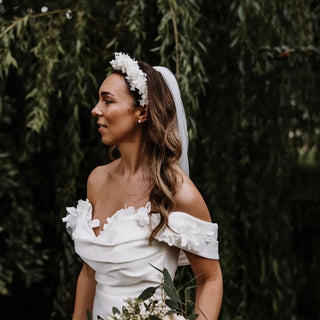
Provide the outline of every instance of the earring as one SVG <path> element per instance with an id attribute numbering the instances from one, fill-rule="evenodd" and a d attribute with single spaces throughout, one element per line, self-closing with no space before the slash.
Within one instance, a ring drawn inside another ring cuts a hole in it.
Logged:
<path id="1" fill-rule="evenodd" d="M 139 125 L 141 122 L 140 118 L 138 121 Z"/>

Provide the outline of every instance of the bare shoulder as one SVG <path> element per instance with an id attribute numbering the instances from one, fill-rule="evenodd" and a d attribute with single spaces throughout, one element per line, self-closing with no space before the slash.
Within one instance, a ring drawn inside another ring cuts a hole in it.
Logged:
<path id="1" fill-rule="evenodd" d="M 199 219 L 206 221 L 211 222 L 211 217 L 207 206 L 201 194 L 198 189 L 192 181 L 188 176 L 178 169 L 179 172 L 182 178 L 178 185 L 175 196 L 176 206 L 176 211 L 184 212 L 193 216 Z"/>
<path id="2" fill-rule="evenodd" d="M 88 177 L 87 182 L 87 197 L 91 203 L 92 201 L 93 203 L 95 195 L 97 195 L 102 188 L 105 188 L 108 183 L 110 173 L 114 165 L 114 161 L 105 165 L 99 166 L 92 170 Z"/>

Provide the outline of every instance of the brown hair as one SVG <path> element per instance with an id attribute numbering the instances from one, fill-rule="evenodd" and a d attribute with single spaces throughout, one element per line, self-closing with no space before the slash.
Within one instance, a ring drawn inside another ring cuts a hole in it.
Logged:
<path id="1" fill-rule="evenodd" d="M 164 226 L 168 226 L 168 218 L 170 213 L 175 207 L 175 202 L 174 197 L 177 183 L 178 173 L 175 167 L 181 155 L 182 147 L 181 140 L 178 132 L 175 105 L 171 93 L 164 80 L 160 72 L 157 71 L 148 64 L 143 62 L 139 62 L 139 67 L 147 76 L 148 102 L 148 117 L 147 121 L 143 123 L 142 132 L 144 147 L 152 162 L 150 175 L 151 179 L 150 201 L 153 206 L 161 216 L 159 224 L 152 232 L 149 239 L 149 243 L 153 240 L 155 236 Z M 135 107 L 139 107 L 139 94 L 135 91 L 129 91 L 136 101 Z M 110 154 L 114 159 L 116 146 L 110 148 Z M 121 74 L 121 72 L 115 71 L 115 73 Z"/>

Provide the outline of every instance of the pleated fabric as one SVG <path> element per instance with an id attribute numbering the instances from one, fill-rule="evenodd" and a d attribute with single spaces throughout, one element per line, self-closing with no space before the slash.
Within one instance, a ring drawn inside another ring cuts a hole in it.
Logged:
<path id="1" fill-rule="evenodd" d="M 62 219 L 66 224 L 66 228 L 74 241 L 75 251 L 82 259 L 96 271 L 95 276 L 97 282 L 93 313 L 93 319 L 97 319 L 98 315 L 103 318 L 107 317 L 112 311 L 112 306 L 120 309 L 126 299 L 130 297 L 138 297 L 145 288 L 160 285 L 162 274 L 156 268 L 161 269 L 166 268 L 173 278 L 178 265 L 184 265 L 189 263 L 186 256 L 185 251 L 210 259 L 219 259 L 217 238 L 218 234 L 218 228 L 217 224 L 203 221 L 183 212 L 172 212 L 169 216 L 169 228 L 165 228 L 157 234 L 151 246 L 148 242 L 151 231 L 159 222 L 160 214 L 150 213 L 151 206 L 149 201 L 145 207 L 138 208 L 130 207 L 119 210 L 111 217 L 107 219 L 100 234 L 96 235 L 93 228 L 100 226 L 100 221 L 93 218 L 93 207 L 87 198 L 86 200 L 79 200 L 76 207 L 67 207 L 67 216 Z"/>

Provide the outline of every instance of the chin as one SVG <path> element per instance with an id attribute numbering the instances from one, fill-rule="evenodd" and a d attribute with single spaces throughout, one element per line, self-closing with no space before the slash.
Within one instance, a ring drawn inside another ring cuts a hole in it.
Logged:
<path id="1" fill-rule="evenodd" d="M 106 137 L 101 137 L 101 140 L 103 144 L 107 146 L 116 145 L 119 143 L 119 140 L 115 139 L 111 139 Z"/>
<path id="2" fill-rule="evenodd" d="M 113 144 L 112 140 L 111 142 L 110 139 L 101 138 L 102 143 L 107 146 L 109 146 Z"/>

